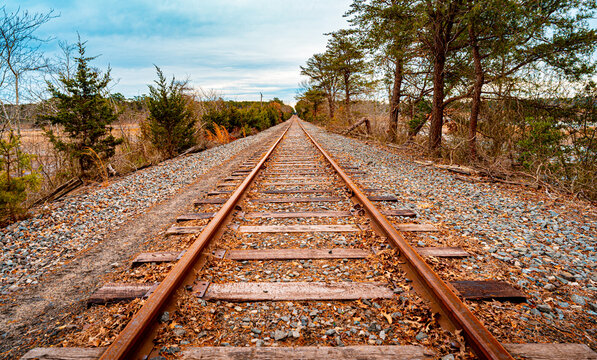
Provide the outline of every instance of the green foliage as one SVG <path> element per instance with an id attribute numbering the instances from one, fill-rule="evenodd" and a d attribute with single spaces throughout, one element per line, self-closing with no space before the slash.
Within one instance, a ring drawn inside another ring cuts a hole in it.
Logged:
<path id="1" fill-rule="evenodd" d="M 316 121 L 322 119 L 323 115 L 324 114 L 320 114 L 320 108 L 321 104 L 325 101 L 325 92 L 315 87 L 312 87 L 296 98 L 300 101 L 298 101 L 295 107 L 296 107 L 297 113 L 300 118 L 307 121 Z"/>
<path id="2" fill-rule="evenodd" d="M 27 195 L 27 191 L 36 187 L 39 182 L 39 177 L 37 173 L 31 171 L 31 156 L 21 151 L 20 144 L 20 138 L 10 130 L 7 137 L 0 138 L 0 225 L 4 225 L 9 221 L 16 220 L 24 214 L 26 210 L 22 205 Z"/>
<path id="3" fill-rule="evenodd" d="M 292 110 L 289 106 L 283 105 L 279 99 L 264 103 L 262 107 L 259 103 L 251 102 L 219 101 L 208 108 L 207 113 L 203 115 L 202 121 L 205 125 L 207 130 L 213 131 L 213 124 L 217 124 L 224 127 L 230 132 L 241 132 L 244 128 L 245 134 L 250 133 L 249 129 L 253 128 L 261 131 L 280 123 L 290 118 L 292 114 Z"/>
<path id="4" fill-rule="evenodd" d="M 170 158 L 196 144 L 196 120 L 190 111 L 183 93 L 185 84 L 176 81 L 174 77 L 169 83 L 164 76 L 160 68 L 156 66 L 158 78 L 155 82 L 156 86 L 149 85 L 150 94 L 147 100 L 150 114 L 146 122 L 143 127 L 143 133 L 149 139 L 153 145 Z"/>
<path id="5" fill-rule="evenodd" d="M 559 127 L 556 123 L 553 118 L 542 118 L 528 117 L 525 122 L 527 125 L 528 129 L 524 134 L 521 140 L 517 141 L 520 150 L 519 155 L 519 159 L 525 167 L 530 168 L 537 161 L 544 162 L 561 155 L 560 144 L 563 137 Z"/>
<path id="6" fill-rule="evenodd" d="M 409 119 L 408 124 L 408 130 L 410 135 L 416 135 L 421 128 L 425 123 L 432 110 L 431 102 L 427 100 L 421 100 L 415 104 L 414 115 Z"/>
<path id="7" fill-rule="evenodd" d="M 51 130 L 47 130 L 46 134 L 56 149 L 67 154 L 78 163 L 80 171 L 84 174 L 93 168 L 97 162 L 94 153 L 102 160 L 109 158 L 114 155 L 116 146 L 123 140 L 112 136 L 109 125 L 115 121 L 117 117 L 112 106 L 104 95 L 107 91 L 107 87 L 110 81 L 110 69 L 104 75 L 89 66 L 89 62 L 96 57 L 85 57 L 85 44 L 79 40 L 77 45 L 79 54 L 75 59 L 77 66 L 77 72 L 71 79 L 64 74 L 59 75 L 59 81 L 64 89 L 64 93 L 55 85 L 48 82 L 48 89 L 56 103 L 57 113 L 40 117 L 54 125 L 60 125 L 65 133 L 66 138 L 56 134 Z"/>

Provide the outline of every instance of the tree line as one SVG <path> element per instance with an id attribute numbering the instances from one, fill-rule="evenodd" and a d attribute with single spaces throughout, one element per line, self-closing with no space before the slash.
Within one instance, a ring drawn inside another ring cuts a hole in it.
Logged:
<path id="1" fill-rule="evenodd" d="M 356 114 L 350 109 L 355 100 L 367 100 L 372 92 L 385 94 L 387 107 L 385 139 L 396 142 L 401 135 L 411 140 L 425 128 L 427 152 L 441 156 L 443 138 L 442 131 L 446 117 L 457 121 L 465 143 L 467 161 L 479 161 L 508 147 L 500 132 L 515 132 L 521 137 L 508 149 L 515 148 L 516 161 L 524 162 L 525 147 L 544 136 L 552 151 L 533 166 L 551 167 L 556 156 L 596 161 L 595 118 L 586 117 L 595 111 L 588 104 L 594 104 L 595 49 L 597 42 L 597 33 L 588 23 L 595 15 L 596 1 L 474 0 L 354 0 L 345 14 L 351 27 L 330 33 L 325 52 L 312 55 L 300 69 L 307 80 L 304 91 L 297 97 L 297 111 L 308 118 L 337 118 L 338 104 L 342 104 L 344 120 L 353 121 Z M 576 149 L 588 149 L 584 155 L 558 154 L 554 133 L 564 134 L 569 143 L 583 126 L 585 130 Z M 479 138 L 484 140 L 483 154 L 479 154 Z M 533 149 L 534 154 L 539 156 L 539 149 Z M 563 130 L 563 122 L 570 125 Z"/>

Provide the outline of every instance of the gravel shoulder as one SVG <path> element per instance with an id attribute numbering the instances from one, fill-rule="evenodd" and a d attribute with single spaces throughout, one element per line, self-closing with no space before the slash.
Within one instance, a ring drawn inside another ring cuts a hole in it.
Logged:
<path id="1" fill-rule="evenodd" d="M 498 184 L 470 183 L 459 180 L 450 172 L 420 165 L 395 150 L 330 133 L 310 124 L 306 124 L 307 128 L 332 156 L 350 161 L 368 173 L 367 184 L 382 189 L 399 197 L 398 207 L 414 209 L 418 214 L 418 222 L 437 225 L 442 232 L 407 236 L 413 245 L 425 246 L 461 246 L 475 255 L 458 261 L 436 259 L 429 262 L 443 278 L 451 280 L 486 279 L 504 280 L 523 290 L 529 297 L 527 303 L 519 304 L 491 302 L 469 303 L 474 312 L 486 323 L 500 340 L 507 342 L 577 342 L 586 344 L 597 350 L 597 209 L 589 203 L 561 195 L 553 198 L 546 193 L 517 186 Z"/>
<path id="2" fill-rule="evenodd" d="M 116 180 L 106 186 L 91 188 L 42 209 L 30 219 L 12 225 L 0 231 L 3 252 L 0 261 L 0 358 L 16 357 L 29 347 L 51 343 L 54 336 L 62 331 L 62 320 L 84 309 L 84 299 L 103 283 L 101 278 L 150 245 L 152 239 L 161 235 L 174 221 L 177 216 L 191 207 L 193 201 L 209 190 L 250 155 L 250 150 L 263 143 L 269 143 L 271 134 L 280 131 L 285 125 L 281 124 L 256 135 L 238 140 L 200 153 L 170 160 Z"/>

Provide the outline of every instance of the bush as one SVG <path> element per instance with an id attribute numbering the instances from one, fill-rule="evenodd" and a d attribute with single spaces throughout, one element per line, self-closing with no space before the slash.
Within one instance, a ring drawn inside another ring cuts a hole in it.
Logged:
<path id="1" fill-rule="evenodd" d="M 31 171 L 31 156 L 21 151 L 20 146 L 20 138 L 10 131 L 6 137 L 0 138 L 0 225 L 4 226 L 11 221 L 17 220 L 25 214 L 26 208 L 22 205 L 27 196 L 27 191 L 36 188 L 39 182 L 39 176 L 35 173 Z"/>
<path id="2" fill-rule="evenodd" d="M 196 121 L 188 107 L 187 102 L 183 93 L 185 87 L 184 83 L 177 82 L 173 76 L 169 84 L 158 66 L 156 68 L 158 78 L 155 82 L 156 86 L 149 86 L 150 94 L 147 100 L 150 114 L 147 120 L 142 126 L 143 134 L 150 140 L 152 144 L 169 158 L 173 157 L 197 143 L 196 134 Z"/>
<path id="3" fill-rule="evenodd" d="M 563 137 L 559 127 L 555 122 L 553 118 L 536 118 L 532 117 L 526 119 L 528 130 L 518 142 L 519 152 L 519 160 L 525 168 L 529 169 L 537 162 L 553 162 L 558 157 L 562 155 L 560 147 L 560 143 Z"/>

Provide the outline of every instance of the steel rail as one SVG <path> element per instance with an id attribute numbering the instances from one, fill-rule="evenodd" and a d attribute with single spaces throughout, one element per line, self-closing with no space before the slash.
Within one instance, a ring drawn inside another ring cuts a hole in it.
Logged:
<path id="1" fill-rule="evenodd" d="M 200 257 L 201 253 L 216 235 L 229 216 L 252 182 L 263 165 L 283 138 L 290 127 L 291 122 L 282 134 L 239 186 L 201 233 L 198 237 L 172 269 L 126 326 L 119 334 L 111 345 L 102 353 L 100 360 L 132 359 L 137 354 L 130 354 L 137 346 L 141 340 L 148 340 L 142 337 L 153 325 L 157 316 L 175 293 Z"/>
<path id="2" fill-rule="evenodd" d="M 514 359 L 508 352 L 476 317 L 443 280 L 429 267 L 425 261 L 408 243 L 393 226 L 370 201 L 367 197 L 330 156 L 315 140 L 306 130 L 299 120 L 298 122 L 301 128 L 312 142 L 319 150 L 350 189 L 356 199 L 362 206 L 376 226 L 400 253 L 406 261 L 406 264 L 425 291 L 439 307 L 441 314 L 446 317 L 453 327 L 462 330 L 464 336 L 478 357 L 482 359 Z"/>

